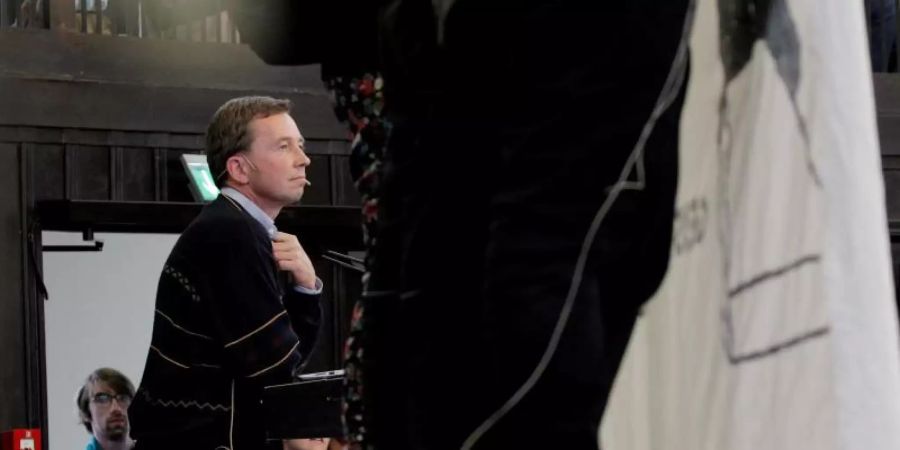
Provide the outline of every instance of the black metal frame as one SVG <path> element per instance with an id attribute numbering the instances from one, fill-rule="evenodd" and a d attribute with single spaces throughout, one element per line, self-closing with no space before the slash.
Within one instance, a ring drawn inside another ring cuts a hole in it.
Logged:
<path id="1" fill-rule="evenodd" d="M 24 311 L 26 390 L 27 421 L 29 426 L 46 430 L 48 423 L 47 407 L 46 354 L 44 335 L 44 301 L 46 297 L 46 291 L 40 274 L 42 265 L 41 244 L 41 234 L 36 228 L 35 217 L 31 214 L 22 214 L 20 226 L 25 232 L 25 237 L 22 241 L 22 263 L 24 283 L 23 292 L 25 299 Z M 28 167 L 31 162 L 26 143 L 19 147 L 20 211 L 30 211 L 32 207 L 30 195 L 33 181 L 29 175 Z M 44 447 L 49 446 L 48 437 L 44 438 Z"/>

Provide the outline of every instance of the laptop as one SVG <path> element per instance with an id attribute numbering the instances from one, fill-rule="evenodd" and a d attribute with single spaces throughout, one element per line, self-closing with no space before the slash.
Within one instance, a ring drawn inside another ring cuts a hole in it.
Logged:
<path id="1" fill-rule="evenodd" d="M 306 438 L 338 437 L 343 435 L 342 414 L 342 395 L 345 376 L 343 370 L 331 371 L 297 375 L 297 382 L 264 387 L 263 396 L 263 409 L 267 426 L 267 439 L 272 440 Z"/>

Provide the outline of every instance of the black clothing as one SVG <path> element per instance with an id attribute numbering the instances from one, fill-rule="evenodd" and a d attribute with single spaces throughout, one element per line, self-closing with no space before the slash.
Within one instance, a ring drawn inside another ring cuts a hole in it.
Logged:
<path id="1" fill-rule="evenodd" d="M 179 238 L 166 263 L 159 281 L 152 341 L 140 387 L 129 410 L 133 436 L 142 449 L 153 448 L 150 443 L 159 442 L 162 448 L 175 448 L 180 444 L 199 440 L 210 445 L 209 450 L 221 445 L 233 450 L 254 450 L 264 447 L 264 428 L 259 403 L 263 386 L 289 382 L 313 348 L 321 319 L 321 311 L 318 296 L 302 294 L 280 282 L 273 257 L 271 241 L 263 227 L 236 204 L 221 196 L 208 205 Z"/>
<path id="2" fill-rule="evenodd" d="M 681 38 L 688 0 L 637 0 L 614 2 L 570 0 L 381 0 L 369 23 L 377 23 L 377 35 L 361 40 L 357 55 L 338 45 L 326 49 L 323 72 L 334 73 L 329 67 L 353 67 L 353 61 L 371 61 L 371 44 L 378 44 L 377 71 L 384 75 L 387 116 L 393 128 L 387 142 L 379 203 L 379 227 L 363 307 L 364 395 L 369 444 L 378 450 L 458 449 L 466 437 L 513 394 L 532 372 L 547 345 L 569 287 L 578 254 L 591 221 L 615 183 L 657 101 Z M 679 99 L 656 126 L 644 152 L 645 189 L 623 191 L 598 232 L 569 321 L 553 359 L 534 389 L 476 445 L 476 449 L 541 448 L 596 449 L 598 426 L 639 308 L 658 287 L 668 266 L 677 179 Z M 432 5 L 453 3 L 444 15 Z M 291 50 L 302 52 L 305 46 L 293 40 Z M 349 31 L 363 34 L 369 25 Z"/>

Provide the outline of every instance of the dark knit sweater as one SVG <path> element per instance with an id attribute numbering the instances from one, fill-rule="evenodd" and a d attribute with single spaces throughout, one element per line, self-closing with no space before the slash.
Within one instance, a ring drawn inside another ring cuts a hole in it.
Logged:
<path id="1" fill-rule="evenodd" d="M 220 196 L 203 210 L 180 237 L 166 262 L 159 280 L 152 338 L 141 383 L 129 411 L 133 436 L 139 443 L 168 442 L 168 449 L 179 442 L 201 442 L 211 450 L 219 446 L 235 450 L 253 450 L 263 448 L 265 427 L 260 409 L 261 392 L 264 386 L 290 382 L 294 372 L 309 354 L 314 344 L 321 320 L 321 311 L 317 295 L 302 294 L 280 282 L 272 253 L 272 244 L 263 227 L 238 206 Z"/>

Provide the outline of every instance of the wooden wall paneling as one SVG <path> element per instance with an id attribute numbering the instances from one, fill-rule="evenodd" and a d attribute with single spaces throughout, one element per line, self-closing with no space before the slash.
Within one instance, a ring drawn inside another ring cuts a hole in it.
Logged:
<path id="1" fill-rule="evenodd" d="M 884 156 L 900 156 L 900 76 L 894 74 L 874 73 L 873 82 L 877 115 L 877 123 L 881 152 Z"/>
<path id="2" fill-rule="evenodd" d="M 30 178 L 29 188 L 31 189 L 31 197 L 36 201 L 62 199 L 66 198 L 66 173 L 65 150 L 63 145 L 55 144 L 35 144 L 23 143 L 23 147 L 27 149 L 28 155 L 28 166 L 27 171 Z"/>
<path id="3" fill-rule="evenodd" d="M 348 141 L 342 140 L 312 140 L 307 142 L 307 153 L 318 155 L 328 155 L 329 176 L 331 193 L 330 204 L 345 206 L 359 206 L 361 202 L 359 194 L 353 182 L 350 174 L 349 159 L 350 145 Z"/>
<path id="4" fill-rule="evenodd" d="M 335 280 L 333 267 L 325 260 L 321 258 L 316 254 L 310 254 L 317 275 L 323 282 L 323 291 L 321 296 L 322 314 L 322 325 L 315 346 L 303 371 L 307 373 L 335 369 L 339 367 L 339 359 L 336 359 L 333 349 L 336 345 L 336 338 L 333 325 L 335 314 L 336 293 L 339 287 Z"/>
<path id="5" fill-rule="evenodd" d="M 296 116 L 307 138 L 330 139 L 346 139 L 346 129 L 333 118 L 330 97 L 323 87 L 318 66 L 267 66 L 247 46 L 192 43 L 56 32 L 27 32 L 0 30 L 0 98 L 4 98 L 4 108 L 0 108 L 0 124 L 10 125 L 105 129 L 202 134 L 212 112 L 226 100 L 236 96 L 262 93 L 292 99 Z M 65 111 L 67 114 L 47 114 L 51 111 Z"/>
<path id="6" fill-rule="evenodd" d="M 122 200 L 122 161 L 122 148 L 117 146 L 111 146 L 108 151 L 109 161 L 109 200 Z"/>
<path id="7" fill-rule="evenodd" d="M 335 197 L 335 205 L 348 206 L 361 206 L 361 197 L 353 181 L 350 170 L 349 160 L 349 156 L 342 156 L 336 155 L 331 157 L 332 177 L 334 181 Z"/>
<path id="8" fill-rule="evenodd" d="M 203 149 L 203 135 L 195 133 L 178 133 L 156 132 L 124 131 L 32 126 L 18 126 L 0 125 L 0 142 L 21 142 L 51 144 L 73 144 L 97 146 L 146 147 L 162 147 L 198 151 Z"/>
<path id="9" fill-rule="evenodd" d="M 43 266 L 42 253 L 37 250 L 41 247 L 41 236 L 37 229 L 35 219 L 30 213 L 36 208 L 36 194 L 43 179 L 35 176 L 37 172 L 33 169 L 38 166 L 31 160 L 39 146 L 21 143 L 19 168 L 21 209 L 20 228 L 22 230 L 21 249 L 23 257 L 22 264 L 22 300 L 25 314 L 23 318 L 26 354 L 25 366 L 27 371 L 25 387 L 26 391 L 28 426 L 48 430 L 47 399 L 45 330 L 44 302 L 47 298 L 42 276 Z M 49 448 L 49 438 L 44 440 L 44 446 Z M 65 169 L 65 161 L 63 161 L 63 172 Z M 60 172 L 57 165 L 56 173 Z M 50 152 L 57 153 L 56 149 Z"/>
<path id="10" fill-rule="evenodd" d="M 325 155 L 308 154 L 309 157 L 312 162 L 307 168 L 307 178 L 313 184 L 306 188 L 301 203 L 304 205 L 333 205 L 331 183 L 331 175 L 329 157 Z"/>
<path id="11" fill-rule="evenodd" d="M 895 300 L 897 304 L 899 311 L 900 309 L 900 283 L 897 282 L 900 281 L 900 243 L 896 243 L 892 242 L 890 245 L 891 250 L 892 264 L 892 270 L 895 282 L 894 284 L 895 290 Z"/>
<path id="12" fill-rule="evenodd" d="M 335 285 L 337 290 L 333 325 L 337 344 L 334 349 L 336 361 L 342 364 L 343 358 L 343 344 L 349 336 L 353 308 L 356 302 L 360 298 L 362 290 L 361 274 L 357 272 L 353 271 L 333 265 L 335 273 Z"/>
<path id="13" fill-rule="evenodd" d="M 32 127 L 33 126 L 0 126 L 0 141 L 9 142 L 46 143 L 58 144 L 65 143 L 65 137 L 64 129 L 60 128 Z"/>
<path id="14" fill-rule="evenodd" d="M 120 83 L 85 82 L 63 82 L 53 79 L 34 79 L 8 78 L 0 76 L 0 96 L 4 101 L 4 107 L 0 109 L 0 125 L 136 131 L 150 133 L 162 130 L 175 134 L 203 134 L 214 111 L 231 98 L 249 95 L 259 95 L 261 91 L 250 89 L 227 89 L 155 86 Z M 304 124 L 304 135 L 311 139 L 344 139 L 344 133 L 331 112 L 331 100 L 326 96 L 298 90 L 283 90 L 263 93 L 289 99 L 295 105 L 293 115 L 298 122 Z M 66 111 L 66 114 L 48 114 L 47 111 Z"/>
<path id="15" fill-rule="evenodd" d="M 167 150 L 163 148 L 154 148 L 153 151 L 154 157 L 155 183 L 155 201 L 168 201 L 168 196 L 167 182 L 168 180 L 168 172 L 166 164 L 166 156 Z"/>
<path id="16" fill-rule="evenodd" d="M 165 173 L 161 179 L 165 183 L 166 201 L 179 202 L 193 202 L 194 200 L 189 187 L 189 180 L 181 162 L 180 157 L 185 151 L 178 149 L 166 149 L 161 153 L 165 156 L 159 167 L 165 167 Z M 198 152 L 189 152 L 193 154 Z"/>
<path id="17" fill-rule="evenodd" d="M 900 221 L 900 154 L 895 156 L 891 155 L 883 155 L 882 160 L 883 174 L 885 186 L 885 193 L 888 221 Z"/>
<path id="18" fill-rule="evenodd" d="M 69 198 L 80 200 L 109 200 L 111 196 L 111 186 L 110 147 L 75 145 L 66 145 L 66 176 L 69 188 Z"/>
<path id="19" fill-rule="evenodd" d="M 205 138 L 204 134 L 189 133 L 156 133 L 148 136 L 148 142 L 141 146 L 148 146 L 165 147 L 173 149 L 177 149 L 196 152 L 203 151 L 205 147 Z"/>
<path id="20" fill-rule="evenodd" d="M 327 155 L 349 155 L 350 151 L 350 143 L 345 139 L 311 139 L 307 137 L 306 144 L 306 154 Z M 300 132 L 303 132 L 302 127 Z"/>
<path id="21" fill-rule="evenodd" d="M 194 133 L 145 132 L 129 131 L 110 131 L 98 132 L 94 130 L 67 129 L 66 137 L 73 142 L 88 145 L 103 145 L 127 147 L 162 147 L 189 150 L 199 150 L 203 148 L 203 135 Z"/>
<path id="22" fill-rule="evenodd" d="M 0 430 L 28 425 L 26 387 L 27 382 L 25 333 L 24 322 L 25 312 L 23 298 L 23 240 L 22 228 L 23 206 L 21 202 L 21 185 L 19 171 L 20 165 L 18 145 L 3 142 L 0 146 L 0 255 L 4 255 L 0 260 L 0 271 L 4 279 L 0 293 L 0 343 L 4 344 L 0 355 L 0 426 Z"/>
<path id="23" fill-rule="evenodd" d="M 884 155 L 896 155 L 900 156 L 900 110 L 895 116 L 893 112 L 882 112 L 877 118 L 877 123 L 880 145 L 881 143 L 881 153 Z"/>
<path id="24" fill-rule="evenodd" d="M 152 148 L 140 147 L 123 147 L 119 149 L 119 163 L 117 167 L 118 192 L 120 196 L 115 199 L 130 201 L 151 201 L 155 199 L 156 187 L 156 177 L 155 156 Z"/>

